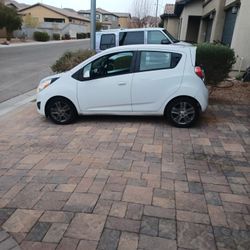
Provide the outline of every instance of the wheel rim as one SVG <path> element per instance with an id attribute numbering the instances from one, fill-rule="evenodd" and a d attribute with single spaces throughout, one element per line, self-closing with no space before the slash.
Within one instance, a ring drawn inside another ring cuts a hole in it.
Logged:
<path id="1" fill-rule="evenodd" d="M 195 109 L 192 104 L 191 104 L 187 102 L 184 101 L 180 102 L 171 108 L 171 117 L 175 123 L 179 124 L 180 125 L 185 125 L 189 124 L 194 120 L 195 116 Z"/>
<path id="2" fill-rule="evenodd" d="M 61 101 L 57 101 L 51 106 L 50 111 L 51 118 L 58 122 L 62 123 L 65 122 L 69 121 L 71 117 L 72 113 L 71 109 L 67 102 L 60 100 Z"/>

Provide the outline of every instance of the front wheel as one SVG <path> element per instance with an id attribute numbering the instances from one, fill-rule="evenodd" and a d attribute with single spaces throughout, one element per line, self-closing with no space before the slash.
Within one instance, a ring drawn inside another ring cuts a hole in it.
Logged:
<path id="1" fill-rule="evenodd" d="M 76 110 L 73 104 L 68 100 L 64 98 L 60 97 L 50 100 L 47 106 L 47 115 L 54 123 L 63 125 L 71 123 L 76 120 L 77 114 Z"/>
<path id="2" fill-rule="evenodd" d="M 174 126 L 179 127 L 185 128 L 190 127 L 198 120 L 200 112 L 199 108 L 197 104 L 193 99 L 186 97 L 180 97 L 170 102 L 167 107 L 166 113 L 167 117 Z"/>

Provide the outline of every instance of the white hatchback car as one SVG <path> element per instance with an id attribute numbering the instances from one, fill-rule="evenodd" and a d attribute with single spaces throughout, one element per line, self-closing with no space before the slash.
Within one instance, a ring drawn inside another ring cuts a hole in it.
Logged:
<path id="1" fill-rule="evenodd" d="M 189 127 L 194 124 L 197 120 L 201 111 L 205 111 L 208 105 L 208 91 L 203 81 L 204 78 L 202 69 L 195 66 L 196 54 L 196 47 L 192 46 L 168 45 L 170 46 L 158 45 L 131 45 L 108 49 L 88 59 L 69 71 L 64 73 L 48 77 L 42 80 L 38 86 L 37 103 L 37 108 L 39 113 L 48 117 L 54 122 L 58 124 L 67 124 L 73 122 L 79 114 L 86 115 L 101 114 L 124 115 L 164 115 L 170 120 L 173 125 L 180 127 Z"/>

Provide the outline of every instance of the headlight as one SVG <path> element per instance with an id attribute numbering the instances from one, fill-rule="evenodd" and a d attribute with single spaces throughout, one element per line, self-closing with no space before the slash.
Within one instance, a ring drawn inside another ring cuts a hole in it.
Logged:
<path id="1" fill-rule="evenodd" d="M 57 77 L 58 78 L 53 78 L 42 81 L 40 83 L 37 89 L 37 93 L 41 92 L 43 90 L 48 87 L 48 86 L 54 82 L 59 78 Z"/>

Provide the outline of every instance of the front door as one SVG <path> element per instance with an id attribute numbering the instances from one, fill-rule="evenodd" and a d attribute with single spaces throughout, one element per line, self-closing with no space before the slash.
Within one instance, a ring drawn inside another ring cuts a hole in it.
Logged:
<path id="1" fill-rule="evenodd" d="M 82 81 L 78 81 L 77 95 L 80 108 L 82 112 L 91 113 L 91 112 L 96 113 L 129 112 L 132 110 L 131 105 L 131 83 L 133 75 L 131 67 L 133 56 L 133 52 L 120 52 L 113 54 L 104 56 L 85 66 L 82 71 L 83 77 Z"/>

